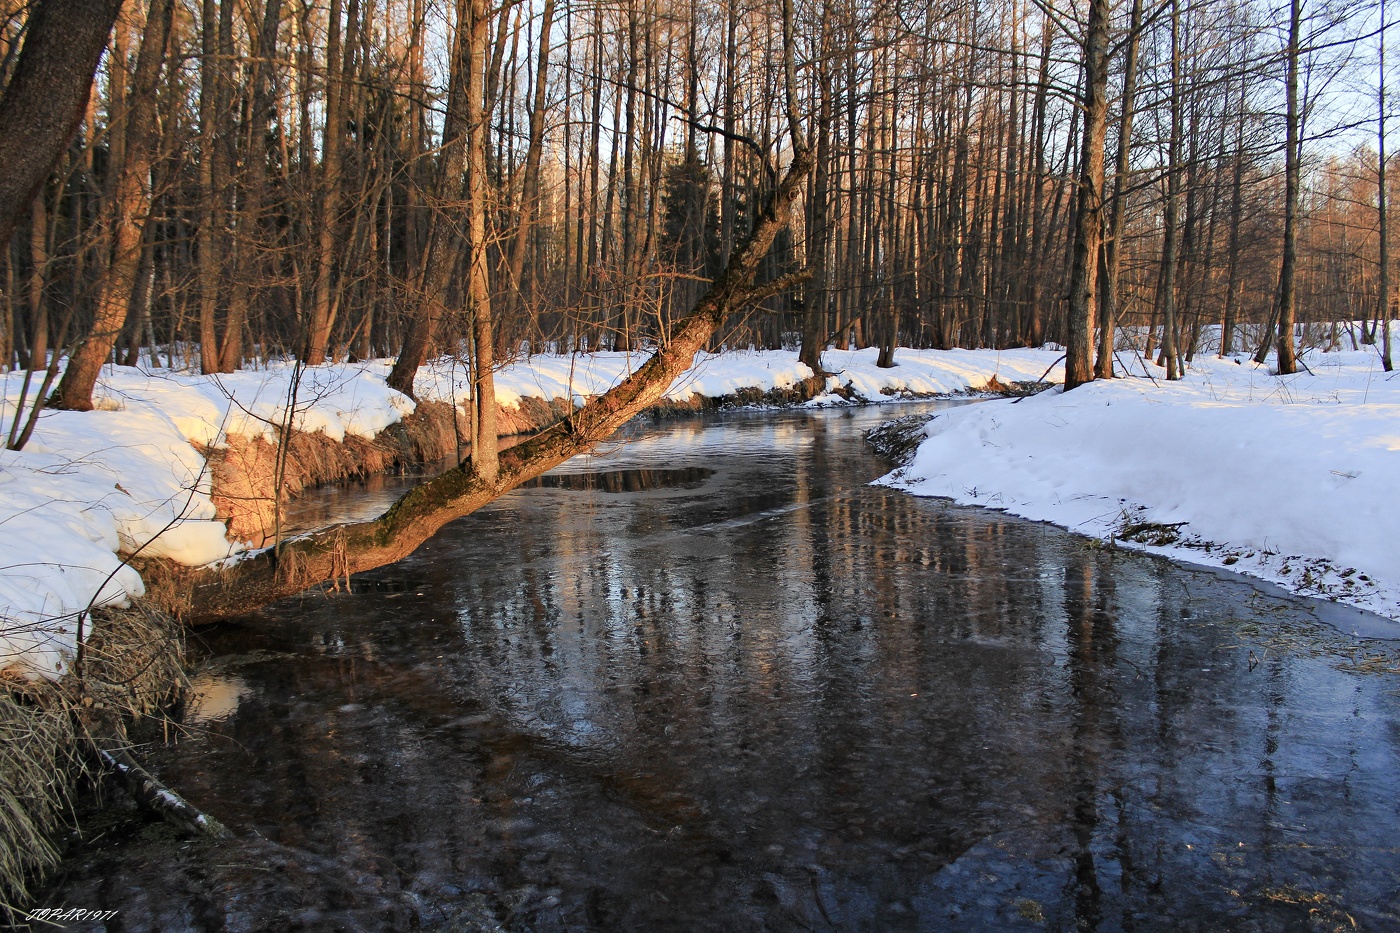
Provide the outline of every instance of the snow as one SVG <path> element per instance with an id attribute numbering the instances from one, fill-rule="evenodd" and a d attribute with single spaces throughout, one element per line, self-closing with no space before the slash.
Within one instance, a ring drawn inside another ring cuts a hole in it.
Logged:
<path id="1" fill-rule="evenodd" d="M 856 401 L 837 395 L 820 396 L 814 404 L 857 404 L 861 401 L 887 401 L 902 393 L 922 395 L 953 394 L 983 387 L 993 376 L 1004 382 L 1036 380 L 1042 378 L 1063 379 L 1063 366 L 1055 365 L 1060 354 L 1049 350 L 968 351 L 896 350 L 896 368 L 877 368 L 878 350 L 826 351 L 822 364 L 830 373 L 828 389 L 846 388 Z M 546 399 L 572 397 L 578 405 L 608 390 L 647 362 L 650 351 L 608 352 L 576 356 L 537 356 L 502 369 L 494 377 L 499 403 L 508 407 L 524 396 Z M 810 369 L 799 362 L 794 351 L 743 350 L 698 354 L 694 366 L 672 384 L 664 398 L 682 402 L 694 395 L 712 398 L 733 395 L 745 389 L 769 390 L 790 388 L 812 375 Z M 462 400 L 468 396 L 468 375 L 462 364 L 446 358 L 426 365 L 414 382 L 419 397 Z"/>
<path id="2" fill-rule="evenodd" d="M 849 384 L 857 396 L 867 399 L 904 392 L 922 395 L 954 394 L 982 387 L 993 377 L 1004 383 L 1034 381 L 1044 378 L 1054 381 L 1063 381 L 1062 353 L 1050 349 L 976 350 L 924 350 L 898 349 L 895 354 L 896 368 L 880 369 L 875 364 L 879 352 L 874 349 L 851 351 L 827 351 L 822 358 L 823 367 L 834 374 L 833 380 L 843 385 Z"/>
<path id="3" fill-rule="evenodd" d="M 1374 350 L 1310 354 L 1304 360 L 1311 371 L 1283 378 L 1249 361 L 1198 357 L 1183 380 L 1168 384 L 1154 366 L 1153 376 L 1094 382 L 1067 393 L 1058 388 L 1021 400 L 998 400 L 941 413 L 925 427 L 927 437 L 908 466 L 879 481 L 914 493 L 994 508 L 1195 563 L 1226 568 L 1280 584 L 1293 592 L 1338 600 L 1400 620 L 1400 373 L 1384 374 Z M 1143 540 L 1122 540 L 1125 531 Z"/>

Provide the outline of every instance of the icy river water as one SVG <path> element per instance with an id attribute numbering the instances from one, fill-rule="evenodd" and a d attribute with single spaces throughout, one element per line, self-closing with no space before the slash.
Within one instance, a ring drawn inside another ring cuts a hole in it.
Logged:
<path id="1" fill-rule="evenodd" d="M 90 820 L 42 903 L 117 910 L 111 930 L 1381 930 L 1400 930 L 1400 677 L 1396 643 L 1358 639 L 1328 624 L 1348 617 L 1232 578 L 1102 546 L 1047 526 L 864 485 L 890 468 L 864 448 L 860 434 L 892 414 L 872 410 L 732 415 L 634 430 L 629 443 L 563 467 L 566 478 L 516 492 L 448 528 L 405 562 L 357 577 L 349 590 L 294 599 L 196 635 L 201 692 L 170 741 L 140 750 L 152 769 L 240 835 L 226 845 L 187 841 L 121 803 Z M 364 507 L 371 495 L 349 491 L 340 497 Z"/>

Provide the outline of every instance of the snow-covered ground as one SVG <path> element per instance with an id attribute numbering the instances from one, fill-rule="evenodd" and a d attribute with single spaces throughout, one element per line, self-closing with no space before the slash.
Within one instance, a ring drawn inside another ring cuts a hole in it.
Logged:
<path id="1" fill-rule="evenodd" d="M 1183 380 L 1168 384 L 1154 366 L 1152 376 L 1092 383 L 1067 393 L 1057 388 L 1023 400 L 998 400 L 941 413 L 924 428 L 928 436 L 909 465 L 880 481 L 918 495 L 945 497 L 1050 522 L 1089 535 L 1273 581 L 1295 592 L 1342 601 L 1400 620 L 1400 373 L 1384 374 L 1376 353 L 1364 350 L 1305 355 L 1310 371 L 1283 378 L 1256 364 L 1198 357 Z"/>
<path id="2" fill-rule="evenodd" d="M 209 478 L 199 449 L 220 445 L 228 434 L 276 436 L 291 410 L 295 428 L 340 438 L 348 434 L 370 437 L 413 410 L 415 403 L 384 385 L 389 362 L 296 369 L 289 365 L 209 377 L 169 371 L 108 368 L 100 380 L 93 413 L 44 411 L 32 438 L 22 452 L 0 450 L 0 671 L 19 676 L 59 677 L 72 657 L 80 616 L 94 604 L 120 603 L 143 592 L 142 580 L 118 556 L 138 551 L 195 566 L 222 559 L 242 548 L 227 541 L 210 499 Z M 854 396 L 877 400 L 905 391 L 921 393 L 956 392 L 981 386 L 994 376 L 1003 381 L 1039 379 L 1058 357 L 1053 351 L 898 351 L 896 369 L 878 370 L 875 350 L 826 353 L 824 364 L 836 373 L 829 387 L 849 386 Z M 645 361 L 645 353 L 603 353 L 584 356 L 538 356 L 503 368 L 496 376 L 498 399 L 507 406 L 524 397 L 573 397 L 579 403 L 608 389 Z M 704 357 L 670 389 L 670 398 L 728 395 L 745 388 L 787 388 L 811 374 L 790 351 L 742 351 Z M 467 374 L 462 364 L 440 359 L 420 372 L 415 389 L 419 399 L 463 401 L 467 396 Z M 22 390 L 23 374 L 4 374 L 0 429 L 7 437 Z M 846 403 L 831 394 L 817 403 Z"/>

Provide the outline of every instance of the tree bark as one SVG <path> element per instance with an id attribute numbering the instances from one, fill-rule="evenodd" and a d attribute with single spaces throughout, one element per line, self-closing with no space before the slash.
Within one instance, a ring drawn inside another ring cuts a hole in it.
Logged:
<path id="1" fill-rule="evenodd" d="M 814 388 L 824 387 L 826 374 L 820 362 L 829 337 L 827 256 L 831 222 L 830 213 L 831 142 L 833 113 L 832 67 L 824 57 L 814 64 L 818 71 L 817 83 L 820 97 L 818 104 L 818 122 L 813 185 L 808 201 L 807 264 L 813 275 L 805 291 L 799 360 L 813 372 Z M 829 4 L 823 4 L 823 52 L 830 52 L 826 38 L 829 19 Z"/>
<path id="2" fill-rule="evenodd" d="M 1388 211 L 1385 121 L 1386 111 L 1384 27 L 1380 35 L 1378 71 L 1379 75 L 1378 94 L 1378 196 L 1379 262 L 1377 318 L 1382 329 L 1382 363 L 1384 371 L 1391 372 L 1394 368 L 1390 322 L 1390 289 Z M 1380 22 L 1385 24 L 1385 0 L 1380 1 Z"/>
<path id="3" fill-rule="evenodd" d="M 340 72 L 342 55 L 341 28 L 342 0 L 331 0 L 327 43 L 325 123 L 322 136 L 322 195 L 318 226 L 317 270 L 311 312 L 302 359 L 308 365 L 324 364 L 334 322 L 332 279 L 336 264 L 336 235 L 340 209 L 342 179 L 341 152 L 345 129 L 343 109 L 344 90 Z"/>
<path id="4" fill-rule="evenodd" d="M 255 285 L 263 264 L 258 242 L 261 238 L 263 203 L 266 193 L 268 156 L 266 142 L 267 131 L 274 106 L 270 93 L 281 12 L 281 0 L 266 0 L 260 24 L 250 98 L 248 128 L 243 136 L 245 176 L 241 185 L 241 205 L 235 230 L 230 264 L 234 278 L 226 322 L 218 347 L 218 372 L 235 372 L 243 361 L 243 334 Z"/>
<path id="5" fill-rule="evenodd" d="M 1180 237 L 1179 212 L 1182 135 L 1182 92 L 1179 2 L 1171 0 L 1171 61 L 1170 122 L 1168 146 L 1167 187 L 1163 219 L 1164 230 L 1159 285 L 1163 315 L 1163 336 L 1161 348 L 1168 381 L 1181 378 L 1176 340 L 1177 318 L 1177 278 Z"/>
<path id="6" fill-rule="evenodd" d="M 1247 79 L 1242 70 L 1240 77 L 1239 111 L 1236 123 L 1236 140 L 1232 174 L 1229 231 L 1227 250 L 1227 273 L 1226 300 L 1222 318 L 1222 329 L 1219 356 L 1224 359 L 1234 352 L 1234 338 L 1239 300 L 1240 259 L 1241 251 L 1241 229 L 1243 213 L 1243 180 L 1245 159 L 1244 144 L 1245 121 L 1247 117 L 1246 104 Z"/>
<path id="7" fill-rule="evenodd" d="M 0 183 L 0 243 L 9 243 L 15 229 L 76 132 L 86 112 L 94 73 L 123 0 L 38 0 L 27 24 L 27 35 L 12 76 L 0 100 Z"/>
<path id="8" fill-rule="evenodd" d="M 538 213 L 539 181 L 543 145 L 548 69 L 550 50 L 550 34 L 554 16 L 555 0 L 545 0 L 541 18 L 540 41 L 535 77 L 535 84 L 529 119 L 529 136 L 517 226 L 510 256 L 510 273 L 507 285 L 512 290 L 508 310 L 518 313 L 524 305 L 526 296 L 525 260 L 532 227 Z"/>
<path id="9" fill-rule="evenodd" d="M 49 262 L 48 241 L 48 220 L 44 193 L 41 189 L 33 200 L 31 210 L 30 248 L 31 268 L 28 285 L 30 320 L 30 344 L 25 368 L 31 370 L 44 369 L 48 364 L 49 336 L 50 325 L 45 293 L 47 270 Z"/>
<path id="10" fill-rule="evenodd" d="M 141 45 L 129 104 L 126 131 L 126 155 L 113 187 L 112 258 L 96 295 L 93 325 L 87 336 L 73 354 L 57 390 L 56 408 L 84 411 L 93 409 L 92 395 L 97 377 L 121 334 L 137 284 L 142 255 L 142 242 L 152 203 L 151 170 L 158 155 L 160 133 L 156 92 L 173 18 L 173 0 L 152 0 Z"/>
<path id="11" fill-rule="evenodd" d="M 1071 271 L 1068 316 L 1065 390 L 1069 390 L 1094 379 L 1092 356 L 1094 299 L 1097 283 L 1103 228 L 1104 145 L 1106 132 L 1109 11 L 1109 0 L 1091 0 L 1084 47 L 1085 61 L 1084 131 L 1080 164 L 1075 240 Z"/>
<path id="12" fill-rule="evenodd" d="M 1298 77 L 1301 16 L 1301 0 L 1291 0 L 1289 43 L 1287 53 L 1287 79 L 1285 181 L 1285 220 L 1283 250 L 1278 291 L 1277 372 L 1281 375 L 1297 373 L 1297 365 L 1294 347 L 1294 327 L 1296 315 L 1296 281 L 1298 221 L 1300 193 L 1301 153 L 1299 134 Z"/>
<path id="13" fill-rule="evenodd" d="M 470 0 L 469 53 L 465 90 L 468 115 L 467 164 L 467 192 L 468 308 L 472 321 L 475 358 L 474 380 L 476 412 L 471 461 L 475 473 L 485 483 L 495 482 L 498 470 L 495 393 L 494 388 L 494 334 L 490 288 L 487 231 L 489 184 L 486 160 L 487 123 L 490 115 L 482 82 L 489 34 L 490 16 L 487 0 Z"/>
<path id="14" fill-rule="evenodd" d="M 1126 190 L 1130 167 L 1132 133 L 1136 106 L 1137 66 L 1142 21 L 1142 0 L 1133 0 L 1125 62 L 1125 70 L 1114 178 L 1114 189 L 1110 208 L 1103 254 L 1102 282 L 1099 291 L 1099 334 L 1096 376 L 1102 379 L 1113 379 L 1115 332 L 1119 310 L 1118 280 L 1126 213 Z"/>

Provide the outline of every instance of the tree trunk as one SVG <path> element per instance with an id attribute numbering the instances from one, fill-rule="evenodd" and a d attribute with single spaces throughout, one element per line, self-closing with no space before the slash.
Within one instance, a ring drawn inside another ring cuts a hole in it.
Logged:
<path id="1" fill-rule="evenodd" d="M 282 0 L 266 0 L 260 25 L 250 99 L 248 130 L 243 136 L 245 176 L 241 189 L 242 201 L 235 233 L 230 264 L 234 278 L 226 323 L 218 346 L 218 372 L 235 372 L 243 361 L 243 334 L 255 285 L 263 266 L 259 243 L 262 227 L 263 200 L 266 194 L 268 155 L 266 144 L 267 130 L 274 105 L 270 94 Z"/>
<path id="2" fill-rule="evenodd" d="M 225 177 L 223 151 L 218 137 L 224 109 L 222 59 L 226 52 L 221 45 L 219 35 L 219 0 L 202 0 L 202 21 L 199 107 L 200 141 L 198 176 L 201 199 L 198 234 L 199 320 L 201 371 L 207 373 L 220 371 L 218 331 L 216 321 L 221 278 L 219 232 L 223 224 L 222 197 Z M 228 5 L 233 0 L 222 0 Z"/>
<path id="3" fill-rule="evenodd" d="M 519 313 L 524 306 L 526 298 L 525 259 L 533 223 L 538 213 L 540 165 L 542 156 L 551 29 L 556 0 L 545 0 L 541 20 L 541 31 L 534 91 L 530 113 L 529 137 L 518 218 L 518 224 L 511 250 L 507 287 L 511 289 L 507 312 Z"/>
<path id="4" fill-rule="evenodd" d="M 49 262 L 48 241 L 48 222 L 44 192 L 41 188 L 32 203 L 31 214 L 30 247 L 31 269 L 28 286 L 30 319 L 30 344 L 27 356 L 26 368 L 30 370 L 44 369 L 48 364 L 49 336 L 50 326 L 45 291 L 47 270 Z"/>
<path id="5" fill-rule="evenodd" d="M 93 326 L 84 341 L 73 354 L 58 389 L 56 407 L 84 411 L 93 409 L 92 394 L 98 374 L 122 332 L 137 282 L 142 254 L 142 241 L 152 202 L 151 169 L 160 148 L 156 92 L 173 16 L 173 0 L 152 0 L 139 54 L 127 118 L 127 154 L 113 187 L 112 258 L 96 295 Z"/>
<path id="6" fill-rule="evenodd" d="M 1384 28 L 1380 32 L 1378 103 L 1378 148 L 1379 152 L 1378 183 L 1379 262 L 1377 315 L 1382 331 L 1382 362 L 1384 371 L 1390 372 L 1394 369 L 1390 320 L 1390 299 L 1387 188 L 1385 121 L 1386 112 Z M 1385 24 L 1385 0 L 1380 1 L 1380 23 Z"/>
<path id="7" fill-rule="evenodd" d="M 1277 372 L 1281 375 L 1297 373 L 1297 365 L 1294 347 L 1294 328 L 1296 313 L 1296 298 L 1297 234 L 1300 193 L 1300 173 L 1301 151 L 1299 136 L 1298 75 L 1302 0 L 1291 0 L 1289 41 L 1287 53 L 1287 87 L 1285 181 L 1285 220 L 1283 250 L 1278 291 Z"/>
<path id="8" fill-rule="evenodd" d="M 448 100 L 427 238 L 427 252 L 419 278 L 412 323 L 387 382 L 390 386 L 413 398 L 415 375 L 425 361 L 446 303 L 449 279 L 458 257 L 454 218 L 449 209 L 459 198 L 466 166 L 469 129 L 468 114 L 468 72 L 475 62 L 469 47 L 470 0 L 457 0 L 458 20 L 454 37 L 454 51 L 450 68 Z"/>
<path id="9" fill-rule="evenodd" d="M 1244 133 L 1246 117 L 1246 97 L 1247 79 L 1242 71 L 1240 79 L 1239 112 L 1237 116 L 1236 137 L 1236 149 L 1233 166 L 1230 211 L 1230 226 L 1227 250 L 1227 282 L 1226 301 L 1223 313 L 1220 349 L 1220 358 L 1228 357 L 1233 351 L 1239 296 L 1241 229 L 1243 210 L 1243 180 L 1245 159 L 1244 146 Z"/>
<path id="10" fill-rule="evenodd" d="M 1177 278 L 1180 235 L 1179 209 L 1182 135 L 1182 106 L 1180 30 L 1179 0 L 1171 0 L 1171 62 L 1170 121 L 1168 148 L 1167 187 L 1163 224 L 1164 228 L 1159 288 L 1162 296 L 1163 322 L 1162 354 L 1166 367 L 1167 380 L 1178 380 L 1181 376 L 1176 341 L 1177 317 Z"/>
<path id="11" fill-rule="evenodd" d="M 1118 282 L 1124 227 L 1127 181 L 1130 169 L 1131 143 L 1136 104 L 1137 66 L 1142 15 L 1142 0 L 1133 0 L 1125 62 L 1125 70 L 1114 178 L 1114 187 L 1103 255 L 1103 279 L 1099 292 L 1099 337 L 1096 376 L 1103 379 L 1113 378 L 1115 331 L 1120 308 Z"/>
<path id="12" fill-rule="evenodd" d="M 26 26 L 27 35 L 12 76 L 0 100 L 0 186 L 0 243 L 8 244 L 18 223 L 72 139 L 86 112 L 94 74 L 123 0 L 37 0 Z"/>
<path id="13" fill-rule="evenodd" d="M 1075 240 L 1071 271 L 1068 316 L 1065 390 L 1069 390 L 1094 379 L 1092 352 L 1094 303 L 1103 225 L 1104 150 L 1107 108 L 1108 33 L 1110 12 L 1108 0 L 1091 0 L 1084 47 L 1085 65 L 1084 131 L 1080 164 Z"/>
<path id="14" fill-rule="evenodd" d="M 336 236 L 340 207 L 342 181 L 341 152 L 345 129 L 343 106 L 344 90 L 340 76 L 342 55 L 341 30 L 342 0 L 330 0 L 326 66 L 325 121 L 322 138 L 322 195 L 318 221 L 318 245 L 315 286 L 305 345 L 301 357 L 308 366 L 325 363 L 333 323 L 332 280 L 336 263 Z"/>
<path id="15" fill-rule="evenodd" d="M 482 65 L 486 58 L 490 19 L 487 0 L 470 0 L 468 67 L 466 71 L 466 106 L 469 114 L 466 162 L 467 180 L 467 249 L 469 266 L 467 290 L 468 306 L 472 321 L 476 363 L 474 372 L 476 413 L 471 461 L 475 474 L 485 484 L 495 483 L 498 465 L 494 379 L 494 335 L 489 277 L 487 223 L 489 188 L 486 160 L 487 122 L 490 116 L 482 85 Z"/>
<path id="16" fill-rule="evenodd" d="M 814 378 L 824 384 L 825 372 L 821 364 L 821 357 L 830 334 L 828 319 L 827 253 L 830 234 L 830 175 L 833 90 L 830 65 L 823 60 L 816 63 L 820 97 L 813 187 L 808 203 L 809 219 L 807 265 L 813 275 L 805 291 L 799 361 L 810 368 Z"/>

